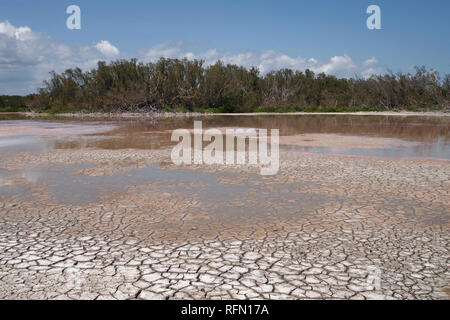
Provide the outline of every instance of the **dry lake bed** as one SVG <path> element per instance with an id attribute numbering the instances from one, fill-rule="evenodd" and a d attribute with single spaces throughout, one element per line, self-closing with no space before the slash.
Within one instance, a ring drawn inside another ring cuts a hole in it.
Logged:
<path id="1" fill-rule="evenodd" d="M 178 128 L 192 129 L 194 117 L 110 120 L 47 120 L 0 116 L 0 299 L 450 299 L 449 249 L 450 233 L 450 117 L 355 115 L 259 115 L 255 116 L 214 116 L 198 117 L 207 128 L 253 128 L 280 129 L 280 169 L 276 176 L 261 176 L 255 166 L 195 165 L 176 166 L 171 161 L 171 131 Z"/>

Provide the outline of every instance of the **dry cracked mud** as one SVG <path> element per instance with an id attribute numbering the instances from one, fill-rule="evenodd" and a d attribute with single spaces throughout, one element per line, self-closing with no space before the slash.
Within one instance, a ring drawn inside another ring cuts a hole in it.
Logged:
<path id="1" fill-rule="evenodd" d="M 282 151 L 279 175 L 263 178 L 255 167 L 197 166 L 177 167 L 170 163 L 169 150 L 116 150 L 82 149 L 78 150 L 54 150 L 37 153 L 20 153 L 2 157 L 0 165 L 2 190 L 0 194 L 0 299 L 7 299 L 354 299 L 450 299 L 449 250 L 450 162 L 424 159 L 393 159 L 309 154 Z"/>

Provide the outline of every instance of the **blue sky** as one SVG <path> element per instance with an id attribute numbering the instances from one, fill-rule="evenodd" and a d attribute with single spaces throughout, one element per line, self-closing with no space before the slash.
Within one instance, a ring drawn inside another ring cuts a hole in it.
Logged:
<path id="1" fill-rule="evenodd" d="M 289 67 L 300 70 L 309 67 L 318 72 L 324 72 L 341 76 L 366 75 L 390 70 L 408 72 L 415 65 L 423 65 L 438 70 L 441 74 L 450 73 L 450 0 L 424 1 L 420 0 L 370 1 L 359 0 L 285 1 L 252 1 L 248 0 L 206 1 L 139 1 L 135 0 L 121 1 L 86 0 L 82 1 L 48 0 L 0 0 L 0 45 L 0 93 L 24 93 L 33 91 L 53 68 L 57 71 L 77 65 L 89 70 L 99 60 L 136 57 L 143 61 L 154 61 L 158 56 L 202 58 L 211 63 L 218 59 L 247 66 L 256 65 L 264 72 L 283 67 Z M 368 30 L 366 26 L 366 8 L 372 4 L 380 5 L 382 17 L 382 30 Z M 66 7 L 76 3 L 81 9 L 82 30 L 67 30 L 66 25 Z M 17 30 L 29 33 L 27 37 L 18 35 Z"/>

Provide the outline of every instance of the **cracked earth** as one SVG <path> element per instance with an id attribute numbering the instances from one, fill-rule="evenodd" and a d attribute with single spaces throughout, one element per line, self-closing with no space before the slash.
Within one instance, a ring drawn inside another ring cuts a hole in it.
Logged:
<path id="1" fill-rule="evenodd" d="M 449 251 L 450 163 L 446 161 L 315 155 L 282 151 L 279 175 L 272 177 L 258 176 L 259 169 L 250 167 L 202 166 L 176 167 L 170 163 L 170 150 L 114 150 L 82 149 L 21 153 L 4 156 L 0 165 L 2 187 L 0 197 L 0 299 L 363 299 L 450 299 Z"/>

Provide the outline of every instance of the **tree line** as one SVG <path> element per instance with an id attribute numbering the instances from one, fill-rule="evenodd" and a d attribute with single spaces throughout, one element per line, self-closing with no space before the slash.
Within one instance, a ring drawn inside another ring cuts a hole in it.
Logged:
<path id="1" fill-rule="evenodd" d="M 108 64 L 100 60 L 95 69 L 84 72 L 79 68 L 69 69 L 61 73 L 51 72 L 51 76 L 38 91 L 38 93 L 21 98 L 23 102 L 15 105 L 26 106 L 27 110 L 39 112 L 144 112 L 157 111 L 208 112 L 257 112 L 330 111 L 394 110 L 402 109 L 418 110 L 450 109 L 450 75 L 441 78 L 438 72 L 417 66 L 413 74 L 394 73 L 390 72 L 383 75 L 374 75 L 369 78 L 340 78 L 322 73 L 316 74 L 312 70 L 298 71 L 282 69 L 262 75 L 256 67 L 249 68 L 218 62 L 212 65 L 205 66 L 202 60 L 172 59 L 162 58 L 158 61 L 145 64 L 134 59 L 114 61 Z M 9 107 L 11 98 L 0 97 L 0 109 Z"/>
<path id="2" fill-rule="evenodd" d="M 32 95 L 25 97 L 17 95 L 5 95 L 1 96 L 0 94 L 0 112 L 10 112 L 27 111 L 27 107 L 26 102 L 27 100 L 28 102 L 32 99 Z"/>

